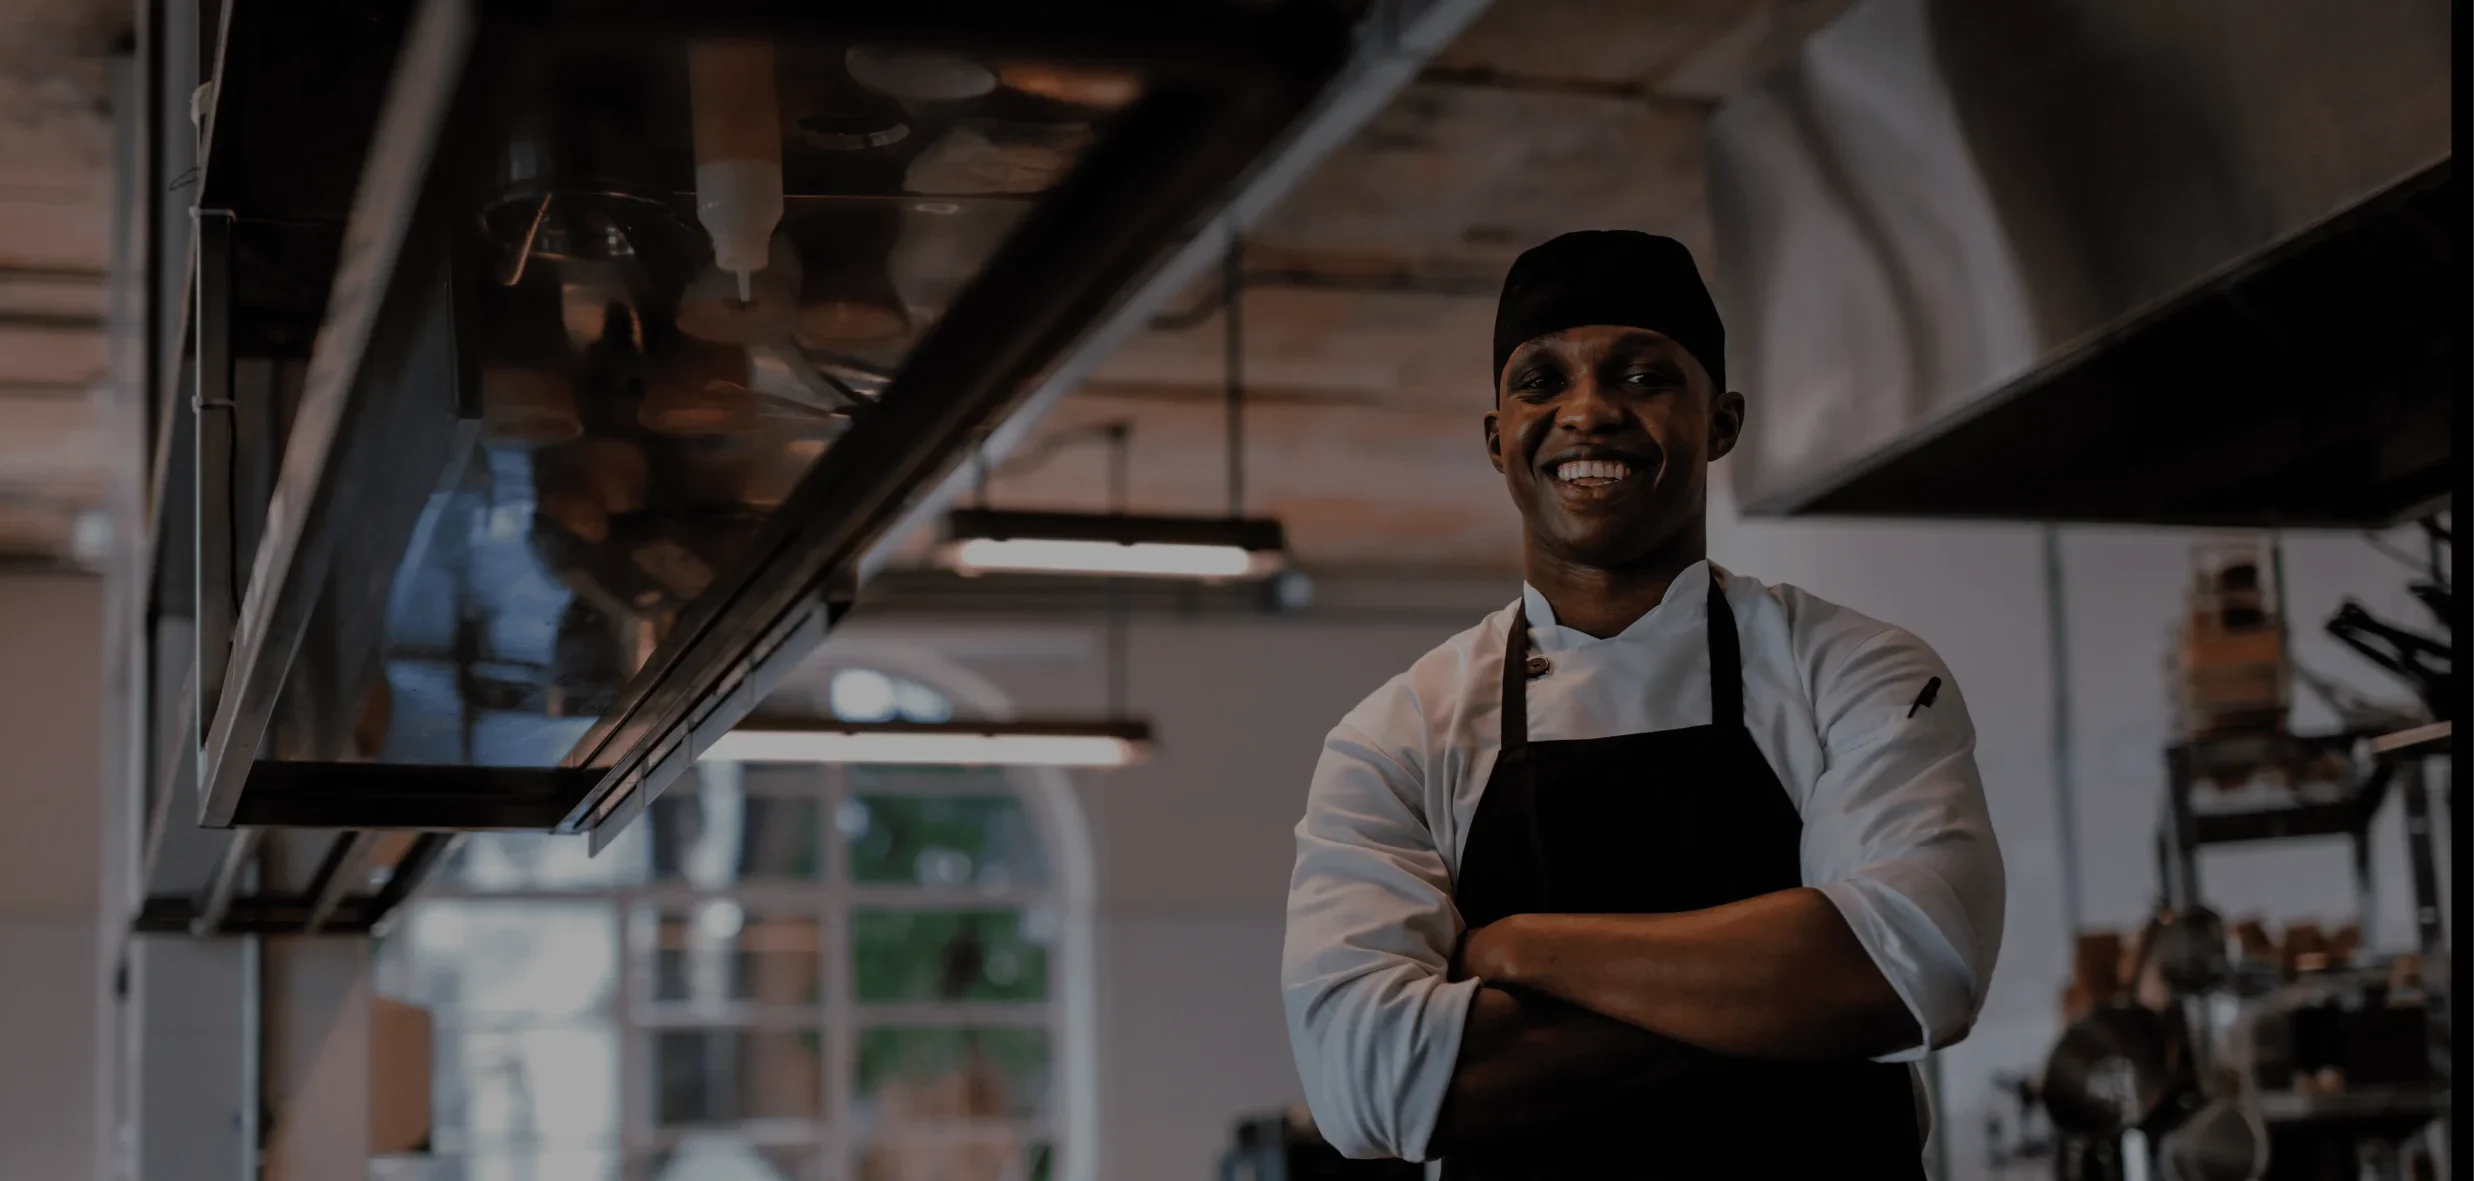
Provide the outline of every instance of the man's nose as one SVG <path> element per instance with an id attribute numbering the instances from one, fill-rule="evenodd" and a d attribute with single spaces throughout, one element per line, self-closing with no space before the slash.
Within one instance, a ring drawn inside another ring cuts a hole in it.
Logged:
<path id="1" fill-rule="evenodd" d="M 1584 376 L 1570 387 L 1558 406 L 1556 424 L 1561 429 L 1580 434 L 1591 434 L 1612 431 L 1621 425 L 1624 415 L 1624 406 L 1593 376 Z"/>

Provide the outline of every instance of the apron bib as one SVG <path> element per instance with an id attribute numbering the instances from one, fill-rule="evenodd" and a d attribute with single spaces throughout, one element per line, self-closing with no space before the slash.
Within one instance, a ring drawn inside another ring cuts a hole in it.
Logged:
<path id="1" fill-rule="evenodd" d="M 1707 604 L 1713 716 L 1711 725 L 1587 740 L 1529 742 L 1526 712 L 1528 637 L 1524 611 L 1515 609 L 1504 661 L 1501 752 L 1472 818 L 1454 891 L 1455 904 L 1470 929 L 1519 913 L 1664 913 L 1696 910 L 1800 886 L 1800 816 L 1744 724 L 1741 654 L 1735 623 L 1714 569 Z M 1585 1179 L 1923 1178 L 1913 1085 L 1904 1066 L 1862 1061 L 1790 1062 L 1728 1058 L 1667 1086 L 1645 1090 L 1619 1114 L 1578 1117 L 1510 1144 L 1445 1159 L 1446 1181 L 1578 1181 Z"/>

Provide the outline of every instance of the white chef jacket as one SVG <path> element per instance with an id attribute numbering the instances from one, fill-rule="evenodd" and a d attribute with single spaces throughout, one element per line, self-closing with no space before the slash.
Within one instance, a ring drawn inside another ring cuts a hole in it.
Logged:
<path id="1" fill-rule="evenodd" d="M 1551 673 L 1527 684 L 1530 740 L 1590 739 L 1703 725 L 1711 721 L 1706 594 L 1713 567 L 1704 561 L 1681 573 L 1658 606 L 1614 637 L 1599 639 L 1561 625 L 1536 589 L 1430 652 L 1351 711 L 1326 739 L 1297 835 L 1283 962 L 1283 993 L 1294 1053 L 1320 1133 L 1349 1156 L 1425 1157 L 1478 981 L 1445 982 L 1448 959 L 1464 927 L 1450 896 L 1469 825 L 1500 750 L 1501 669 L 1512 610 L 1526 609 L 1533 651 L 1551 661 Z M 1746 726 L 1802 816 L 1802 880 L 1830 898 L 1926 1034 L 1924 1043 L 1886 1060 L 1910 1060 L 1964 1037 L 1983 1002 L 2002 934 L 2005 879 L 1973 754 L 1975 732 L 1948 667 L 1917 636 L 1802 592 L 1718 570 L 1742 643 Z M 1929 679 L 1942 683 L 1929 706 L 1915 707 Z M 1648 778 L 1640 790 L 1674 789 Z"/>

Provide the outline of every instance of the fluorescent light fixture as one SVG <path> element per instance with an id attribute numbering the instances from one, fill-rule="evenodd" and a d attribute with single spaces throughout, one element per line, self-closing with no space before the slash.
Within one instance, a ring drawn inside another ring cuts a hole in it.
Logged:
<path id="1" fill-rule="evenodd" d="M 751 763 L 818 763 L 957 766 L 970 765 L 1111 768 L 1138 762 L 1149 752 L 1150 726 L 1143 722 L 1026 722 L 858 723 L 753 719 L 722 735 L 702 757 L 706 760 Z"/>
<path id="2" fill-rule="evenodd" d="M 948 538 L 938 549 L 939 562 L 961 574 L 1014 572 L 1200 579 L 1210 582 L 1267 578 L 1285 567 L 1285 537 L 1279 521 L 1259 518 L 1206 518 L 981 510 L 961 510 L 948 516 Z"/>

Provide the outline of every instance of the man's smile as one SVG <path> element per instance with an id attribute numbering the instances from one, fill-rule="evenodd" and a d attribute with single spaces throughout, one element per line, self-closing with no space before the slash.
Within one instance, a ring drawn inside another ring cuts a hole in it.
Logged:
<path id="1" fill-rule="evenodd" d="M 1558 465 L 1555 471 L 1555 479 L 1581 487 L 1599 487 L 1609 485 L 1627 478 L 1632 472 L 1630 464 L 1617 460 L 1573 460 Z"/>
<path id="2" fill-rule="evenodd" d="M 1607 495 L 1650 473 L 1655 462 L 1630 454 L 1600 447 L 1570 449 L 1559 453 L 1540 465 L 1543 472 L 1559 490 Z"/>

